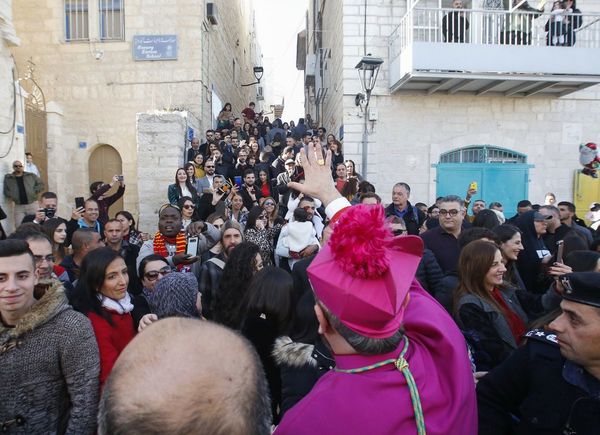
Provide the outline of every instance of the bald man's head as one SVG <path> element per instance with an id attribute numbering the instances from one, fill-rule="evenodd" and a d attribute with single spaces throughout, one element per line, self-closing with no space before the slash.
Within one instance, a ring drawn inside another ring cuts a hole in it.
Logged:
<path id="1" fill-rule="evenodd" d="M 102 395 L 98 419 L 100 434 L 144 434 L 148 435 L 169 433 L 186 434 L 270 434 L 271 416 L 268 389 L 260 361 L 250 344 L 239 335 L 228 329 L 210 322 L 183 318 L 169 318 L 156 322 L 141 333 L 122 352 L 113 368 Z"/>

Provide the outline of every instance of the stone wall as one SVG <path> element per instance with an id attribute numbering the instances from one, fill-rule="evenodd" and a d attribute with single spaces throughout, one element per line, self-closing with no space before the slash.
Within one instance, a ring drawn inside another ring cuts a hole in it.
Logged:
<path id="1" fill-rule="evenodd" d="M 255 88 L 240 88 L 239 84 L 252 77 L 247 71 L 254 66 L 255 34 L 253 28 L 252 2 L 240 0 L 216 0 L 220 21 L 214 26 L 206 21 L 206 0 L 125 1 L 125 41 L 98 42 L 97 20 L 90 18 L 90 41 L 64 43 L 64 0 L 31 0 L 14 3 L 14 22 L 22 41 L 21 46 L 12 50 L 20 69 L 30 57 L 36 65 L 36 77 L 54 111 L 51 126 L 49 117 L 49 140 L 54 148 L 49 154 L 50 187 L 57 192 L 65 208 L 74 196 L 87 195 L 89 183 L 88 161 L 97 144 L 109 144 L 118 151 L 122 159 L 127 188 L 124 198 L 124 208 L 138 215 L 138 186 L 148 181 L 137 176 L 136 114 L 157 110 L 178 110 L 192 112 L 200 121 L 195 130 L 196 135 L 204 136 L 203 131 L 211 126 L 211 92 L 214 86 L 223 101 L 230 101 L 237 111 L 241 111 L 247 102 L 255 98 Z M 178 34 L 178 59 L 170 61 L 134 61 L 132 54 L 132 36 L 142 34 Z M 233 81 L 231 58 L 235 59 L 240 70 Z M 90 12 L 98 1 L 90 0 Z M 87 142 L 87 148 L 80 148 L 79 142 Z"/>
<path id="2" fill-rule="evenodd" d="M 24 161 L 25 156 L 24 135 L 17 131 L 18 126 L 24 126 L 22 115 L 20 88 L 16 84 L 13 78 L 14 63 L 9 48 L 20 43 L 12 23 L 12 0 L 0 0 L 0 189 L 3 189 L 4 175 L 13 171 L 12 164 L 14 160 Z M 0 205 L 9 217 L 1 222 L 5 231 L 10 232 L 14 228 L 12 208 L 13 203 L 8 203 L 2 194 L 0 198 Z"/>
<path id="3" fill-rule="evenodd" d="M 600 111 L 600 87 L 596 86 L 561 98 L 534 98 L 447 96 L 424 96 L 390 95 L 388 85 L 388 37 L 405 12 L 406 3 L 389 0 L 368 0 L 367 11 L 366 42 L 367 52 L 384 59 L 370 105 L 378 110 L 379 121 L 368 123 L 369 163 L 367 178 L 374 183 L 385 202 L 391 201 L 391 189 L 394 182 L 405 181 L 412 186 L 412 200 L 430 203 L 435 199 L 435 169 L 430 165 L 438 162 L 441 153 L 456 148 L 478 144 L 489 144 L 507 148 L 526 154 L 529 162 L 536 167 L 530 170 L 529 198 L 535 202 L 542 201 L 545 192 L 554 191 L 560 199 L 572 200 L 574 171 L 580 167 L 578 161 L 578 144 L 582 141 L 600 141 L 600 132 L 597 127 Z M 343 44 L 336 49 L 343 52 L 343 116 L 345 157 L 354 160 L 360 168 L 364 117 L 354 102 L 354 97 L 361 89 L 355 67 L 364 52 L 363 26 L 364 0 L 345 0 L 343 10 Z M 579 6 L 586 12 L 600 12 L 600 3 L 588 3 Z M 339 29 L 339 23 L 332 22 L 329 29 Z"/>
<path id="4" fill-rule="evenodd" d="M 140 182 L 138 183 L 140 216 L 137 227 L 144 232 L 154 233 L 157 229 L 158 211 L 161 206 L 169 202 L 167 192 L 168 186 L 174 182 L 176 170 L 183 165 L 186 141 L 187 128 L 199 129 L 199 120 L 190 112 L 158 112 L 154 113 L 143 113 L 137 114 L 136 128 L 137 136 L 137 171 Z"/>

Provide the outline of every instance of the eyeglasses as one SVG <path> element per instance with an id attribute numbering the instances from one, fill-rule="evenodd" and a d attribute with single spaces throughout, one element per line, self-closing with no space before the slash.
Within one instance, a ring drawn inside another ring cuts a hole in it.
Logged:
<path id="1" fill-rule="evenodd" d="M 195 205 L 186 204 L 182 206 L 184 207 L 182 208 L 189 209 L 194 209 L 195 207 Z"/>
<path id="2" fill-rule="evenodd" d="M 264 206 L 274 206 L 275 204 L 274 202 L 270 201 L 266 201 L 265 203 L 264 201 Z"/>
<path id="3" fill-rule="evenodd" d="M 50 255 L 44 256 L 34 255 L 34 259 L 36 264 L 38 265 L 43 263 L 45 259 L 46 263 L 50 263 L 55 261 L 55 257 L 54 255 Z"/>
<path id="4" fill-rule="evenodd" d="M 450 215 L 450 216 L 454 217 L 458 215 L 460 211 L 461 210 L 455 209 L 448 210 L 442 209 L 439 210 L 439 215 L 444 216 Z"/>
<path id="5" fill-rule="evenodd" d="M 168 266 L 166 266 L 161 269 L 157 271 L 151 271 L 144 273 L 144 277 L 150 281 L 154 281 L 158 279 L 159 275 L 163 276 L 163 277 L 168 274 L 171 273 L 171 268 Z"/>

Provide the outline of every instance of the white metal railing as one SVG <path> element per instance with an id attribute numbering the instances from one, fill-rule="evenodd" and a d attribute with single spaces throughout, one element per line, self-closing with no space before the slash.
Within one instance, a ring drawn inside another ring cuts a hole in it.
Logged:
<path id="1" fill-rule="evenodd" d="M 560 14 L 548 12 L 540 13 L 519 11 L 509 12 L 510 11 L 425 8 L 410 8 L 389 38 L 390 52 L 390 62 L 396 59 L 404 49 L 414 42 L 429 42 L 450 43 L 534 46 L 574 46 L 586 48 L 600 48 L 600 14 Z"/>
<path id="2" fill-rule="evenodd" d="M 88 0 L 64 0 L 65 26 L 65 41 L 80 41 L 89 40 L 89 29 Z"/>

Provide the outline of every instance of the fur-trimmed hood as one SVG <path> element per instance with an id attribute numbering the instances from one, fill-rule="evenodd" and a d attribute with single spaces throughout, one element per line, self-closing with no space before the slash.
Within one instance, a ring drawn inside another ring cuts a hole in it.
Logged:
<path id="1" fill-rule="evenodd" d="M 70 308 L 61 282 L 57 280 L 52 280 L 51 282 L 45 283 L 41 283 L 41 286 L 48 286 L 43 294 L 25 315 L 19 321 L 14 328 L 8 328 L 0 323 L 0 335 L 7 333 L 9 337 L 15 338 L 33 330 L 47 322 L 63 311 Z"/>
<path id="2" fill-rule="evenodd" d="M 281 336 L 276 339 L 273 347 L 272 354 L 278 366 L 286 365 L 293 367 L 302 367 L 306 365 L 317 367 L 317 362 L 313 355 L 314 345 L 297 342 L 293 342 L 289 336 Z"/>

